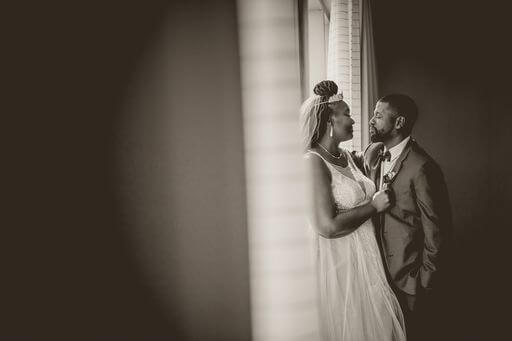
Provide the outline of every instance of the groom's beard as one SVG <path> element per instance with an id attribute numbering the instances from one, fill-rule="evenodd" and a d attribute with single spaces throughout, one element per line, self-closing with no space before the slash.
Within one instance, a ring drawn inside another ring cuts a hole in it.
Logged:
<path id="1" fill-rule="evenodd" d="M 371 134 L 370 137 L 371 142 L 375 143 L 377 142 L 381 142 L 383 141 L 379 138 L 381 137 L 376 134 Z"/>
<path id="2" fill-rule="evenodd" d="M 388 139 L 389 133 L 390 132 L 386 133 L 381 131 L 379 131 L 373 128 L 370 128 L 370 138 L 371 142 L 375 143 L 376 142 L 382 142 L 386 140 L 387 137 Z"/>

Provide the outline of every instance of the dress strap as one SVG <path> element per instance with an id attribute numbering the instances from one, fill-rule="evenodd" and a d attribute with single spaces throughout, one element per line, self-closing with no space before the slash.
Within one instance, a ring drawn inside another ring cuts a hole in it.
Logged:
<path id="1" fill-rule="evenodd" d="M 327 167 L 331 174 L 335 171 L 336 171 L 336 167 L 324 158 L 321 154 L 317 152 L 312 150 L 308 150 L 304 155 L 305 158 L 309 158 L 311 155 L 315 155 L 321 159 Z"/>
<path id="2" fill-rule="evenodd" d="M 308 157 L 310 155 L 308 154 L 313 154 L 318 156 L 319 157 L 323 160 L 326 161 L 323 156 L 319 153 L 315 151 L 311 150 L 307 150 L 304 155 L 304 157 Z"/>
<path id="3" fill-rule="evenodd" d="M 324 163 L 331 167 L 333 167 L 335 166 L 328 161 L 319 153 L 315 151 L 311 150 L 307 150 L 305 154 L 304 155 L 305 158 L 307 158 L 312 154 L 317 156 L 324 161 Z"/>
<path id="4" fill-rule="evenodd" d="M 352 155 L 349 151 L 342 149 L 344 154 L 348 161 L 348 162 L 354 170 L 359 170 L 359 166 L 358 168 L 357 166 L 354 159 L 353 159 Z"/>

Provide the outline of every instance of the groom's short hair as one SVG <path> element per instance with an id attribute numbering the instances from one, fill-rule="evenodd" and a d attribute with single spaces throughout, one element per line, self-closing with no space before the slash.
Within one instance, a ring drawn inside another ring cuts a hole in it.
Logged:
<path id="1" fill-rule="evenodd" d="M 410 134 L 418 116 L 418 108 L 416 104 L 412 98 L 404 94 L 392 94 L 381 97 L 378 102 L 382 102 L 386 103 L 396 111 L 398 115 L 405 117 L 404 133 Z"/>

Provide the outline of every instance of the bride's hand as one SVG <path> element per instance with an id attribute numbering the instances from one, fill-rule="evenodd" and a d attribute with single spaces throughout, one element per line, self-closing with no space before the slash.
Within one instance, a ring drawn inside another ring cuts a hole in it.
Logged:
<path id="1" fill-rule="evenodd" d="M 390 197 L 386 190 L 383 190 L 376 192 L 373 196 L 371 203 L 377 211 L 379 213 L 384 211 L 390 207 L 391 206 L 391 202 Z"/>

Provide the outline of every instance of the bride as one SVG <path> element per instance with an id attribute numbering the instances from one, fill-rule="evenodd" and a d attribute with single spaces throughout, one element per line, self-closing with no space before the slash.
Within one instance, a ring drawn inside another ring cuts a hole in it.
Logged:
<path id="1" fill-rule="evenodd" d="M 307 160 L 311 170 L 312 180 L 312 207 L 311 222 L 317 234 L 318 262 L 318 280 L 320 299 L 320 320 L 321 330 L 325 340 L 334 341 L 402 341 L 406 339 L 403 315 L 396 297 L 387 282 L 371 218 L 374 214 L 385 211 L 390 205 L 388 194 L 384 191 L 375 192 L 375 184 L 359 170 L 349 152 L 338 148 L 339 143 L 352 138 L 354 121 L 350 116 L 350 111 L 335 83 L 331 81 L 322 81 L 314 87 L 315 95 L 305 101 L 301 108 L 301 121 Z"/>

